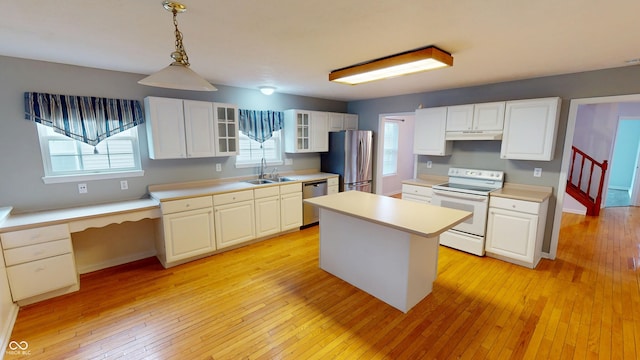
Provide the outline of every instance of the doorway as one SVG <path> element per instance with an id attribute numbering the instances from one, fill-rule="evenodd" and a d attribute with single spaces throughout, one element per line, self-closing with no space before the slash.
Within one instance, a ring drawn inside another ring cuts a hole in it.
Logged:
<path id="1" fill-rule="evenodd" d="M 414 112 L 408 113 L 383 114 L 379 116 L 377 151 L 376 172 L 375 182 L 376 194 L 388 196 L 395 195 L 401 193 L 402 185 L 402 181 L 415 177 L 415 157 L 413 154 L 413 146 Z"/>
<path id="2" fill-rule="evenodd" d="M 609 179 L 607 186 L 607 193 L 605 201 L 605 207 L 612 207 L 637 205 L 637 179 L 640 144 L 640 119 L 636 118 L 620 118 L 618 123 L 616 135 L 613 148 Z"/>
<path id="3" fill-rule="evenodd" d="M 566 130 L 564 147 L 558 186 L 553 226 L 550 247 L 548 255 L 550 259 L 555 259 L 557 252 L 558 242 L 564 203 L 564 197 L 571 159 L 571 153 L 576 131 L 576 121 L 578 117 L 578 111 L 581 106 L 585 106 L 601 104 L 619 104 L 640 103 L 640 94 L 634 94 L 632 95 L 626 95 L 576 99 L 572 99 L 570 104 Z M 635 186 L 639 186 L 636 181 Z"/>

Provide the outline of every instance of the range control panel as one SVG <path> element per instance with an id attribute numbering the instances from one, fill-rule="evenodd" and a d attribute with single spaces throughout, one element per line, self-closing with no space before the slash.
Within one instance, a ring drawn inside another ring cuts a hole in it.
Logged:
<path id="1" fill-rule="evenodd" d="M 504 171 L 486 170 L 475 169 L 457 168 L 450 168 L 447 174 L 451 177 L 467 178 L 472 179 L 493 180 L 501 182 L 504 180 Z"/>

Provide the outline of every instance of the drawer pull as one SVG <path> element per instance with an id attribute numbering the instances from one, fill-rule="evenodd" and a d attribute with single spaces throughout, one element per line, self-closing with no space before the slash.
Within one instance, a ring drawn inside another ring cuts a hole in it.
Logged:
<path id="1" fill-rule="evenodd" d="M 38 256 L 43 254 L 46 252 L 43 250 L 37 250 L 39 251 L 34 251 L 33 254 L 33 256 Z"/>

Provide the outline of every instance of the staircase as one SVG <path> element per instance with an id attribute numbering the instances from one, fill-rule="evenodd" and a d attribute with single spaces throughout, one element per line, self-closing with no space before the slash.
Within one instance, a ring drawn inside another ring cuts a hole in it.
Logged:
<path id="1" fill-rule="evenodd" d="M 608 164 L 607 159 L 602 162 L 598 162 L 576 147 L 572 145 L 572 150 L 570 170 L 566 188 L 566 193 L 572 196 L 579 202 L 586 207 L 586 215 L 591 216 L 598 216 L 601 208 L 603 186 Z M 597 192 L 592 186 L 594 178 L 598 181 Z"/>

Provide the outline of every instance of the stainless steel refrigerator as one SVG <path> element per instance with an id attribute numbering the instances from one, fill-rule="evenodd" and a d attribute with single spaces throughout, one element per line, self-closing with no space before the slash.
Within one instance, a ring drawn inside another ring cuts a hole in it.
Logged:
<path id="1" fill-rule="evenodd" d="M 338 132 L 329 132 L 329 151 L 321 154 L 321 170 L 325 172 L 339 174 L 339 190 L 344 191 L 355 190 L 367 192 L 372 192 L 372 163 L 373 135 L 371 131 L 357 130 L 347 130 Z"/>

